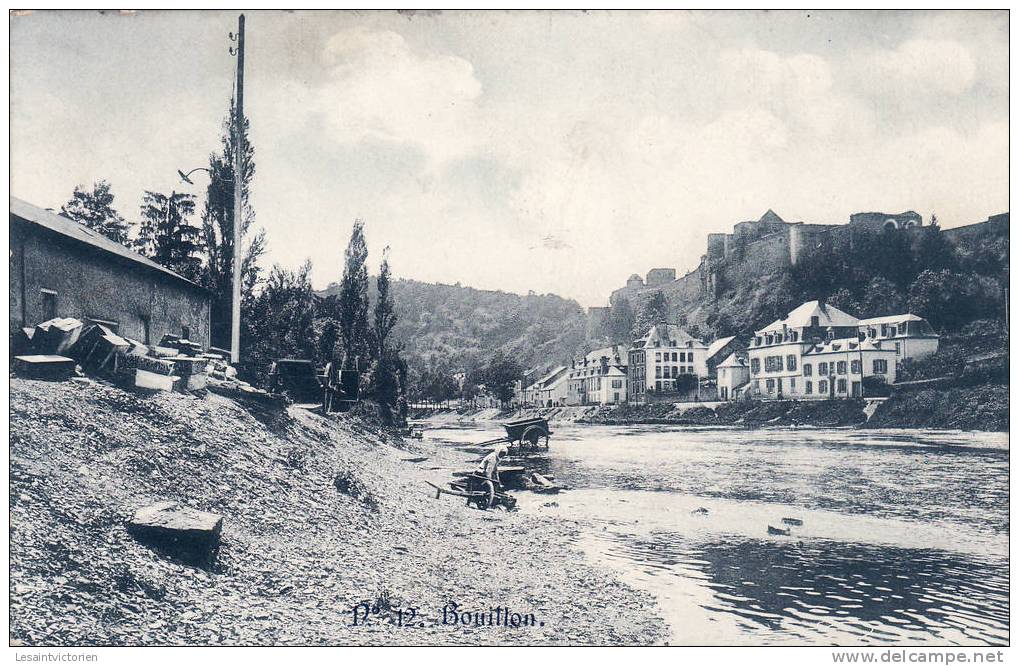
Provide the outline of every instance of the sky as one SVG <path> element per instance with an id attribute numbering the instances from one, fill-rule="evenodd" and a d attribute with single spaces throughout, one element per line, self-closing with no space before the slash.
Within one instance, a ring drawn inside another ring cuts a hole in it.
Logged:
<path id="1" fill-rule="evenodd" d="M 387 245 L 394 276 L 517 292 L 553 293 L 601 306 L 629 275 L 660 266 L 692 271 L 705 251 L 706 236 L 773 209 L 787 221 L 842 224 L 856 211 L 935 213 L 943 228 L 973 223 L 1008 209 L 1008 18 L 1007 11 L 937 12 L 255 12 L 246 13 L 245 107 L 257 161 L 251 204 L 268 237 L 267 262 L 295 268 L 310 258 L 316 288 L 339 279 L 352 222 L 363 219 L 373 266 Z M 193 187 L 181 182 L 175 171 L 206 165 L 218 142 L 232 91 L 235 60 L 228 52 L 237 12 L 141 11 L 133 14 L 49 11 L 11 17 L 11 194 L 57 210 L 77 186 L 108 179 L 122 215 L 137 221 L 143 190 L 193 192 L 200 202 L 207 182 L 199 171 Z"/>

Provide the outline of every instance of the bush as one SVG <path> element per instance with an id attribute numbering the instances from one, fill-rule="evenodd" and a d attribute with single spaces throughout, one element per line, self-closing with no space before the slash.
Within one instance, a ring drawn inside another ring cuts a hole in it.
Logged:
<path id="1" fill-rule="evenodd" d="M 888 397 L 891 393 L 891 389 L 884 377 L 873 375 L 864 377 L 863 382 L 863 395 L 866 397 Z"/>

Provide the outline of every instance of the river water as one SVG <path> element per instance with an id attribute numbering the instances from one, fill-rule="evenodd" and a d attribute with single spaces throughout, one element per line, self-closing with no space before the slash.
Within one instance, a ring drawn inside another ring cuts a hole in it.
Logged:
<path id="1" fill-rule="evenodd" d="M 655 596 L 670 628 L 672 644 L 723 645 L 754 644 L 864 645 L 868 644 L 999 645 L 1008 643 L 1008 434 L 894 430 L 878 431 L 803 429 L 731 430 L 660 426 L 556 426 L 549 451 L 529 463 L 571 488 L 555 496 L 518 493 L 520 510 L 553 513 L 585 525 L 579 546 L 594 565 L 609 568 L 626 582 Z M 501 434 L 496 424 L 429 428 L 427 437 L 457 443 L 478 442 Z M 789 531 L 789 535 L 769 533 L 769 526 Z"/>

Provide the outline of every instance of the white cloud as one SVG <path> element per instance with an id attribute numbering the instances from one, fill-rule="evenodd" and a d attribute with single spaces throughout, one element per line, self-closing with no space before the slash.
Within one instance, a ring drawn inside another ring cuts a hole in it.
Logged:
<path id="1" fill-rule="evenodd" d="M 325 115 L 335 138 L 342 142 L 356 142 L 367 138 L 422 145 L 430 157 L 447 158 L 464 154 L 473 146 L 473 127 L 477 122 L 475 105 L 482 92 L 481 84 L 475 76 L 471 63 L 459 57 L 413 49 L 401 35 L 391 31 L 373 31 L 362 28 L 353 28 L 334 35 L 326 44 L 325 59 L 329 67 L 327 82 L 315 95 L 314 108 Z"/>
<path id="2" fill-rule="evenodd" d="M 909 39 L 893 50 L 882 50 L 860 59 L 861 68 L 857 74 L 871 89 L 881 93 L 915 94 L 928 95 L 940 94 L 959 95 L 970 89 L 976 79 L 976 66 L 970 51 L 959 42 L 943 39 Z"/>

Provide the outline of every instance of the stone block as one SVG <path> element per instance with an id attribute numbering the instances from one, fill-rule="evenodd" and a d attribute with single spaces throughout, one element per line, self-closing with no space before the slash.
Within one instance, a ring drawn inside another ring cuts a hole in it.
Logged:
<path id="1" fill-rule="evenodd" d="M 180 505 L 176 502 L 165 501 L 138 509 L 127 525 L 128 530 L 136 539 L 165 553 L 191 564 L 209 567 L 214 561 L 219 548 L 223 521 L 222 516 Z"/>

